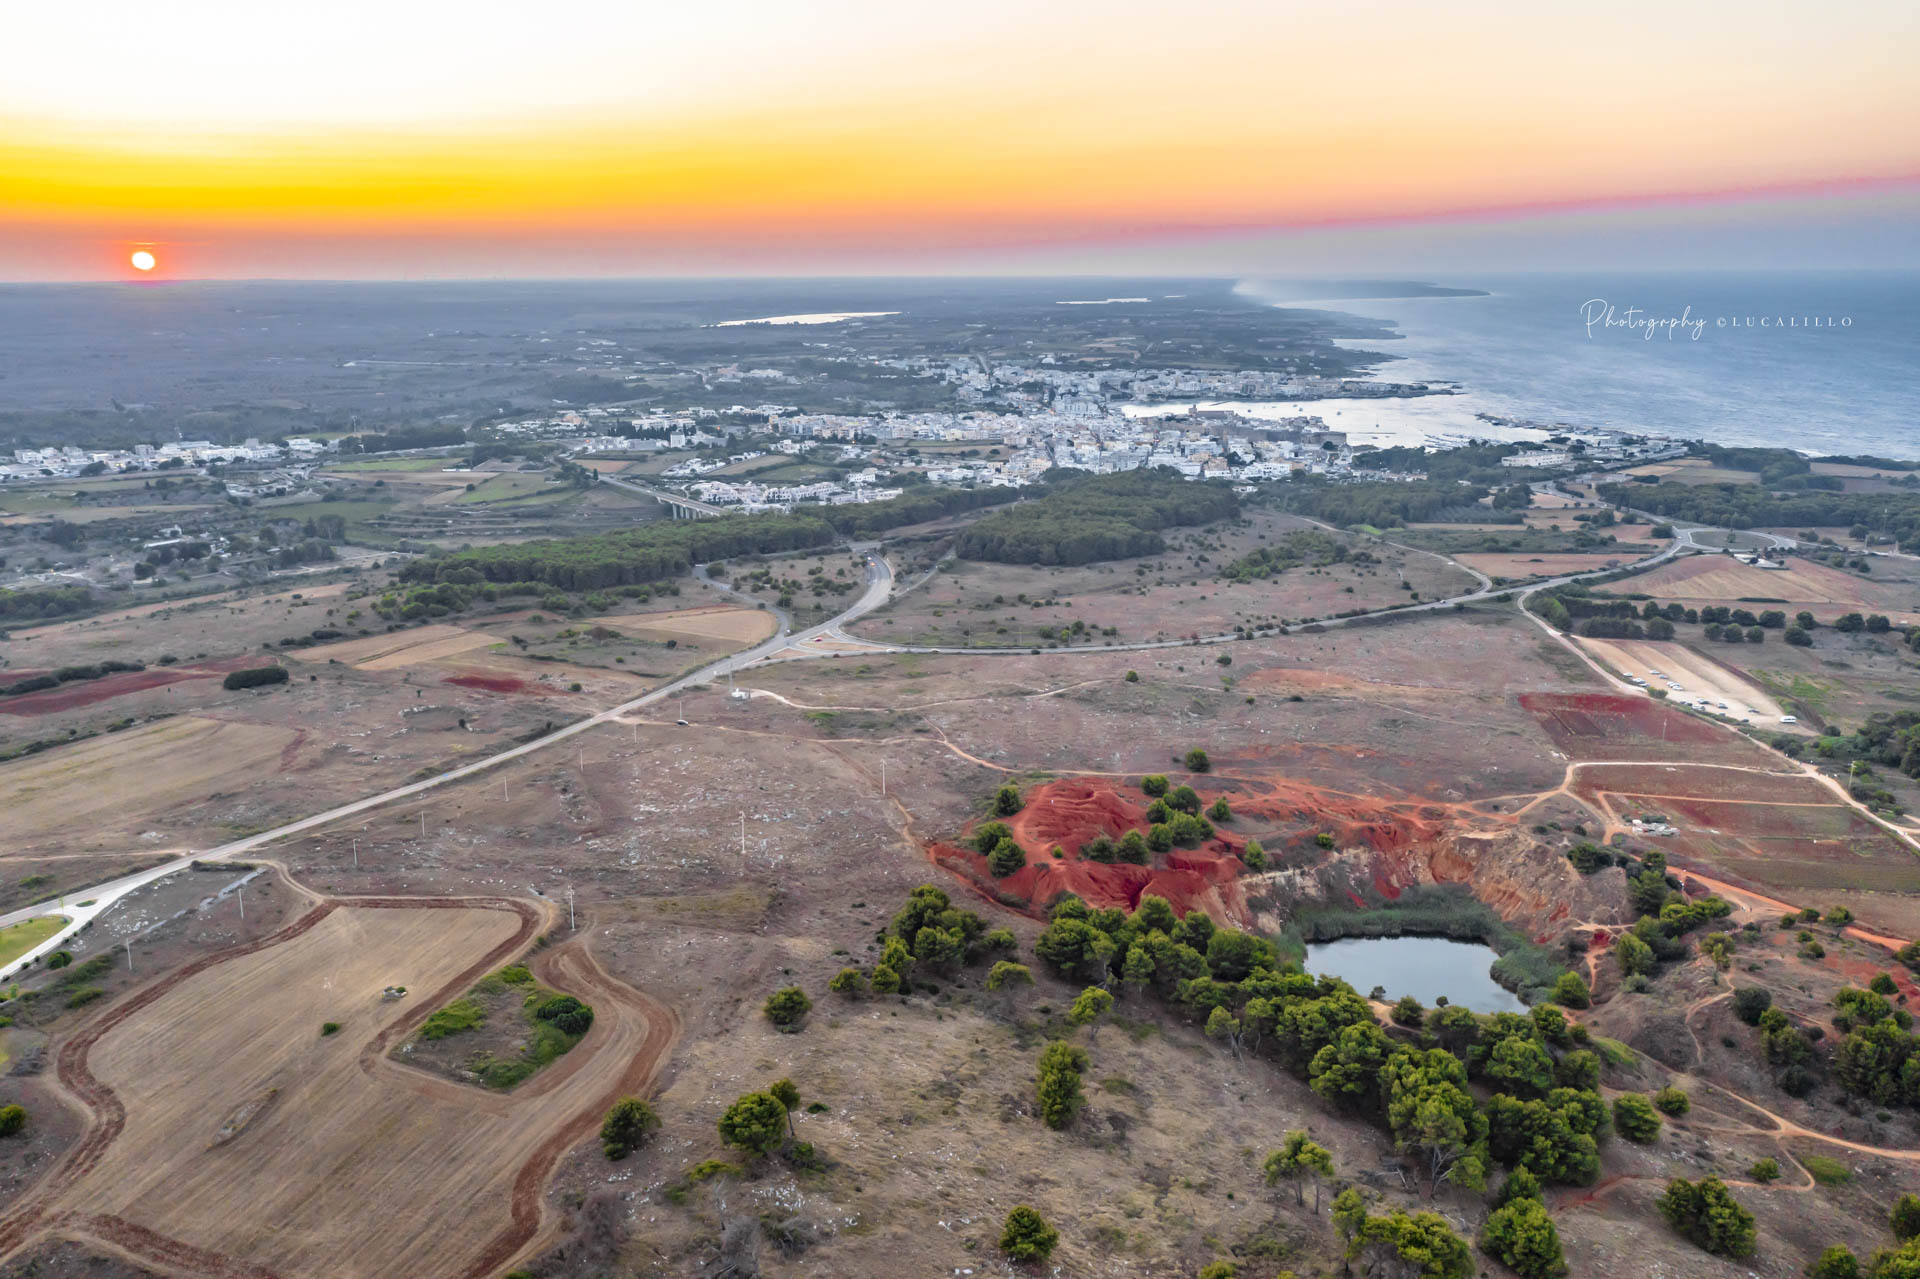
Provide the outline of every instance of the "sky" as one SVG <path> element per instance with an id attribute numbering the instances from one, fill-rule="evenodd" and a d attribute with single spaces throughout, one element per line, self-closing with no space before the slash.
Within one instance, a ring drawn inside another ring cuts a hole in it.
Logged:
<path id="1" fill-rule="evenodd" d="M 1337 274 L 1488 269 L 1920 265 L 1920 7 L 1905 0 L 1828 0 L 1820 5 L 1724 0 L 1619 0 L 1581 6 L 1498 0 L 969 1 L 877 0 L 578 0 L 559 6 L 406 0 L 291 6 L 220 0 L 72 0 L 11 10 L 0 55 L 0 280 L 126 280 L 133 251 L 151 251 L 163 278 L 348 278 L 947 273 Z"/>

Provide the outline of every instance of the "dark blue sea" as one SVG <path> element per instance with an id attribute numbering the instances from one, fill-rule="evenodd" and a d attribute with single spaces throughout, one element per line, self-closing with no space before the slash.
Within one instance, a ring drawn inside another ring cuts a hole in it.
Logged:
<path id="1" fill-rule="evenodd" d="M 1788 447 L 1820 454 L 1866 454 L 1920 460 L 1920 271 L 1875 273 L 1729 273 L 1441 278 L 1436 284 L 1487 291 L 1488 296 L 1362 299 L 1315 291 L 1313 282 L 1243 283 L 1241 293 L 1288 306 L 1312 305 L 1390 321 L 1405 336 L 1399 341 L 1350 343 L 1403 358 L 1382 364 L 1378 375 L 1391 380 L 1430 379 L 1458 383 L 1474 409 L 1499 415 L 1576 426 L 1620 427 L 1736 445 Z"/>

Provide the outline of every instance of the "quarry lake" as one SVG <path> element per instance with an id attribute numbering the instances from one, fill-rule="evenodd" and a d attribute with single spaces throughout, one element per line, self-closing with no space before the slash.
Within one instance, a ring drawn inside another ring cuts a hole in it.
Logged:
<path id="1" fill-rule="evenodd" d="M 1483 944 L 1431 937 L 1403 936 L 1371 938 L 1350 938 L 1307 946 L 1306 969 L 1312 973 L 1339 976 L 1364 995 L 1377 986 L 1383 987 L 1389 1001 L 1408 994 L 1431 1008 L 1439 997 L 1478 1013 L 1526 1012 L 1526 1004 L 1494 981 L 1489 972 L 1498 955 Z"/>

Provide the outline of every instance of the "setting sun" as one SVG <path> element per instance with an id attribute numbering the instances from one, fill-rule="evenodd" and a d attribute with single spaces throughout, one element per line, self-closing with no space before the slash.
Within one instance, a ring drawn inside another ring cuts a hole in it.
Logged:
<path id="1" fill-rule="evenodd" d="M 152 252 L 142 249 L 131 253 L 130 264 L 137 270 L 143 272 L 150 272 L 157 266 L 157 260 Z"/>

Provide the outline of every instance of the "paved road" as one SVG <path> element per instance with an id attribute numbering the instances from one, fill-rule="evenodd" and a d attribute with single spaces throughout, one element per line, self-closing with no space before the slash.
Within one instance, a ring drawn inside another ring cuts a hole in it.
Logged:
<path id="1" fill-rule="evenodd" d="M 0 972 L 0 978 L 15 977 L 40 956 L 60 947 L 75 933 L 133 891 L 185 869 L 194 862 L 226 860 L 448 784 L 533 753 L 672 696 L 689 687 L 732 673 L 786 648 L 832 632 L 836 627 L 874 610 L 889 599 L 894 579 L 891 567 L 878 553 L 868 552 L 868 589 L 845 612 L 795 635 L 783 613 L 777 635 L 752 648 L 711 663 L 667 685 L 525 743 L 430 778 L 358 800 L 228 844 L 176 858 L 160 865 L 73 893 L 92 904 L 86 906 L 39 903 L 0 916 L 0 928 L 38 916 L 66 915 L 69 925 Z"/>

